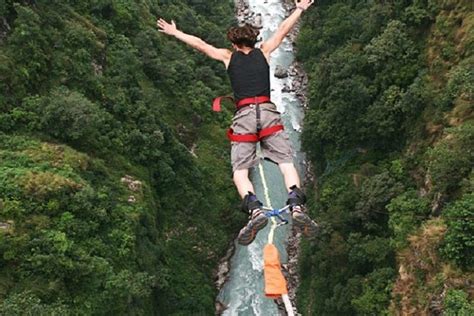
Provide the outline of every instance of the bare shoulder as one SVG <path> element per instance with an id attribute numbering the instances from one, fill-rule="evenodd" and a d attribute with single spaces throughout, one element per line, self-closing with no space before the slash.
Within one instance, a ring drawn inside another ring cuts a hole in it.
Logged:
<path id="1" fill-rule="evenodd" d="M 264 56 L 267 59 L 268 63 L 270 59 L 270 55 L 272 51 L 272 49 L 271 51 L 267 42 L 263 42 L 260 47 L 260 49 L 262 52 Z"/>
<path id="2" fill-rule="evenodd" d="M 232 54 L 232 51 L 228 49 L 220 49 L 222 58 L 221 60 L 225 65 L 226 69 L 229 66 Z"/>
<path id="3" fill-rule="evenodd" d="M 228 49 L 224 48 L 225 49 L 221 49 L 221 54 L 222 52 L 223 57 L 230 59 L 232 54 L 232 51 Z"/>

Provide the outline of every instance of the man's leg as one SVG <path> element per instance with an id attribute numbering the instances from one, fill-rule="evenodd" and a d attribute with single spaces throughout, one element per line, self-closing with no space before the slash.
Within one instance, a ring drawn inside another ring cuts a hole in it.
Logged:
<path id="1" fill-rule="evenodd" d="M 293 163 L 281 163 L 280 162 L 279 167 L 283 175 L 286 187 L 289 193 L 292 190 L 289 188 L 295 185 L 300 188 L 300 181 L 298 173 Z"/>
<path id="2" fill-rule="evenodd" d="M 233 174 L 233 177 L 234 183 L 238 191 L 238 192 L 242 199 L 249 193 L 247 192 L 255 192 L 252 184 L 249 178 L 249 169 L 243 169 L 239 170 L 235 170 Z"/>
<path id="3" fill-rule="evenodd" d="M 260 208 L 262 204 L 257 198 L 254 192 L 254 188 L 249 178 L 249 169 L 241 169 L 239 170 L 234 170 L 233 179 L 239 193 L 243 200 L 242 205 L 242 209 L 244 212 L 249 214 L 249 221 L 246 226 L 241 229 L 238 236 L 238 242 L 242 245 L 249 245 L 255 239 L 257 232 L 265 227 L 268 223 L 268 219 L 265 214 Z"/>
<path id="4" fill-rule="evenodd" d="M 288 202 L 292 215 L 293 220 L 295 225 L 307 236 L 312 236 L 318 232 L 318 225 L 306 214 L 306 210 L 304 206 L 306 199 L 304 192 L 300 188 L 300 182 L 298 173 L 293 163 L 280 163 L 279 166 L 284 178 L 285 184 L 288 191 Z"/>

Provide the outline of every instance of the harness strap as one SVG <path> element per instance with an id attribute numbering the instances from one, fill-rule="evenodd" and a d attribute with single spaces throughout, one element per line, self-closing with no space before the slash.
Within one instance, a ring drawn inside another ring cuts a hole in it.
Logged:
<path id="1" fill-rule="evenodd" d="M 268 96 L 254 96 L 256 97 L 251 97 L 238 100 L 236 103 L 236 107 L 239 109 L 242 107 L 252 104 L 258 104 L 263 103 L 270 102 L 270 97 Z"/>
<path id="2" fill-rule="evenodd" d="M 226 99 L 231 101 L 236 104 L 235 105 L 237 109 L 239 109 L 245 106 L 252 104 L 257 104 L 261 103 L 270 102 L 270 97 L 266 96 L 259 96 L 246 98 L 235 101 L 233 97 L 229 96 L 219 96 L 221 97 L 216 97 L 213 101 L 212 110 L 216 112 L 220 112 L 221 110 L 221 102 Z"/>
<path id="3" fill-rule="evenodd" d="M 263 129 L 258 132 L 259 133 L 253 134 L 234 134 L 233 130 L 231 129 L 228 130 L 227 135 L 230 141 L 241 142 L 257 142 L 264 138 L 269 136 L 279 131 L 284 130 L 284 126 L 282 125 L 275 125 Z"/>
<path id="4" fill-rule="evenodd" d="M 217 112 L 221 111 L 221 101 L 225 99 L 230 100 L 234 102 L 237 109 L 238 110 L 242 108 L 251 104 L 256 104 L 256 109 L 257 133 L 253 134 L 234 134 L 233 130 L 229 129 L 227 132 L 227 136 L 230 141 L 241 142 L 258 142 L 262 139 L 284 129 L 284 125 L 276 125 L 261 129 L 260 106 L 258 106 L 262 103 L 271 102 L 270 97 L 268 96 L 258 96 L 241 99 L 236 102 L 234 100 L 231 96 L 221 96 L 214 99 L 212 107 L 213 111 Z"/>
<path id="5" fill-rule="evenodd" d="M 258 134 L 261 130 L 262 129 L 261 125 L 261 121 L 260 104 L 258 103 L 255 104 L 256 114 L 256 129 Z"/>
<path id="6" fill-rule="evenodd" d="M 221 102 L 223 99 L 227 99 L 232 101 L 233 103 L 234 101 L 233 97 L 229 96 L 222 96 L 215 98 L 213 101 L 212 110 L 215 112 L 220 112 L 221 110 Z"/>

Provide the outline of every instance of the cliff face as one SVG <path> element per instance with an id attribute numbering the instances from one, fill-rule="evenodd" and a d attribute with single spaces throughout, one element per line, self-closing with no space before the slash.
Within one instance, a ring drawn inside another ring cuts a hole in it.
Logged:
<path id="1" fill-rule="evenodd" d="M 316 178 L 312 193 L 311 213 L 324 227 L 324 233 L 316 243 L 305 243 L 301 262 L 302 284 L 298 292 L 299 309 L 303 314 L 360 315 L 375 314 L 425 315 L 473 313 L 473 282 L 473 206 L 474 126 L 473 119 L 474 97 L 474 15 L 471 1 L 406 1 L 384 2 L 319 1 L 317 9 L 306 12 L 298 43 L 299 56 L 309 75 L 309 104 L 303 134 L 304 146 L 312 161 Z"/>
<path id="2" fill-rule="evenodd" d="M 224 129 L 231 112 L 211 117 L 210 104 L 213 96 L 229 92 L 224 66 L 210 60 L 157 31 L 155 24 L 156 17 L 175 19 L 179 28 L 202 37 L 215 45 L 226 47 L 225 31 L 233 18 L 232 4 L 182 1 L 132 1 L 19 1 L 3 1 L 0 5 L 0 312 L 5 315 L 96 314 L 212 314 L 214 310 L 214 270 L 231 237 L 245 219 L 233 209 L 238 198 L 233 188 Z"/>

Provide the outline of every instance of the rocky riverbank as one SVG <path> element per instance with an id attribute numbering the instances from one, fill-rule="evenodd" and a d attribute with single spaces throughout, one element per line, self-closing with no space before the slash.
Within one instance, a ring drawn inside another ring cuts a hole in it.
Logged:
<path id="1" fill-rule="evenodd" d="M 216 280 L 215 283 L 217 290 L 220 292 L 226 282 L 228 281 L 231 268 L 231 259 L 235 252 L 235 245 L 233 241 L 232 241 L 229 246 L 225 256 L 219 262 L 215 277 Z M 221 315 L 227 307 L 226 304 L 216 299 L 215 303 L 216 311 L 216 315 Z"/>

